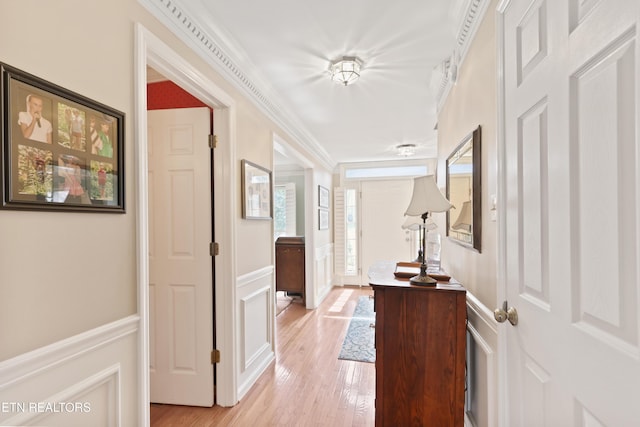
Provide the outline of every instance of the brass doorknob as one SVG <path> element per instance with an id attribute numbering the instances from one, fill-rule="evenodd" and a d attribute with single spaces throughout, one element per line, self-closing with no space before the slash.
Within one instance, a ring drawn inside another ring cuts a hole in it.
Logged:
<path id="1" fill-rule="evenodd" d="M 502 308 L 497 308 L 494 312 L 494 316 L 495 320 L 499 323 L 504 323 L 507 319 L 513 326 L 517 325 L 518 321 L 518 317 L 517 310 L 513 307 L 508 307 L 507 301 L 504 301 Z"/>

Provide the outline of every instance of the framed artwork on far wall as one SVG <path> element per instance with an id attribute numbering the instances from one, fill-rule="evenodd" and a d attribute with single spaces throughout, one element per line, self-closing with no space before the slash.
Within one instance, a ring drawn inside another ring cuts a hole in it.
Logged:
<path id="1" fill-rule="evenodd" d="M 242 208 L 242 218 L 247 219 L 271 219 L 273 215 L 272 206 L 272 175 L 271 171 L 263 167 L 243 159 L 241 162 Z"/>
<path id="2" fill-rule="evenodd" d="M 326 209 L 319 209 L 318 212 L 318 229 L 321 230 L 325 230 L 329 229 L 329 211 Z"/>
<path id="3" fill-rule="evenodd" d="M 318 206 L 321 208 L 329 208 L 329 200 L 330 196 L 329 189 L 320 185 L 318 187 Z"/>
<path id="4" fill-rule="evenodd" d="M 0 62 L 0 120 L 2 131 L 0 149 L 1 208 L 8 209 L 67 211 L 83 211 L 124 213 L 124 113 Z"/>

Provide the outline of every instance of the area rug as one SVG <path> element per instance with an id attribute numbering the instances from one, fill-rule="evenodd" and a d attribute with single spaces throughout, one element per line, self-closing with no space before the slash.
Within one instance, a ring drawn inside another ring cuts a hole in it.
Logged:
<path id="1" fill-rule="evenodd" d="M 375 323 L 375 313 L 373 310 L 373 299 L 366 296 L 360 296 L 349 325 L 338 359 L 375 363 L 375 350 L 374 346 L 375 334 L 375 328 L 371 326 Z"/>

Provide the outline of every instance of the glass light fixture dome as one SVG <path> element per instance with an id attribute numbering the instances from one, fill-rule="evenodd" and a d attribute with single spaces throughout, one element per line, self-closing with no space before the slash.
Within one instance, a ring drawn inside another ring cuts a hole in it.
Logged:
<path id="1" fill-rule="evenodd" d="M 397 154 L 400 156 L 407 157 L 415 155 L 416 148 L 416 144 L 401 144 L 396 146 Z"/>
<path id="2" fill-rule="evenodd" d="M 345 86 L 352 84 L 357 81 L 360 76 L 362 61 L 356 57 L 352 57 L 344 56 L 342 59 L 331 63 L 330 69 L 332 80 Z"/>

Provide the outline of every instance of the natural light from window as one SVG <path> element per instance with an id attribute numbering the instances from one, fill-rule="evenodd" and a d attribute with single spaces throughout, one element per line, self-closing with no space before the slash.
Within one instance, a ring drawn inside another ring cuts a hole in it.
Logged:
<path id="1" fill-rule="evenodd" d="M 358 168 L 345 169 L 345 179 L 351 179 L 383 178 L 398 177 L 420 176 L 427 175 L 428 169 L 426 165 L 416 165 L 412 166 L 398 166 L 380 167 Z"/>
<path id="2" fill-rule="evenodd" d="M 345 247 L 345 275 L 358 275 L 358 236 L 357 232 L 358 228 L 357 217 L 357 189 L 350 188 L 346 189 L 345 200 Z"/>

